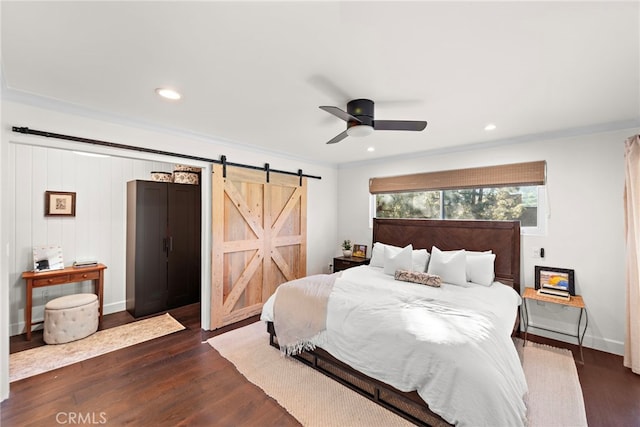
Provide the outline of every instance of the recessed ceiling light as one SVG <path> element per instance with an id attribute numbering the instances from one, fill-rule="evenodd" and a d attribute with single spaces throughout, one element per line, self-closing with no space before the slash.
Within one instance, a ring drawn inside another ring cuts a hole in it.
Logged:
<path id="1" fill-rule="evenodd" d="M 164 98 L 172 100 L 177 100 L 181 99 L 181 94 L 176 91 L 172 89 L 166 88 L 156 88 L 155 90 L 158 95 Z"/>
<path id="2" fill-rule="evenodd" d="M 485 131 L 489 131 L 494 130 L 496 129 L 496 125 L 492 123 L 488 124 L 487 124 L 484 129 Z"/>
<path id="3" fill-rule="evenodd" d="M 375 148 L 373 147 L 368 147 L 367 150 L 369 152 L 374 152 L 375 150 Z"/>

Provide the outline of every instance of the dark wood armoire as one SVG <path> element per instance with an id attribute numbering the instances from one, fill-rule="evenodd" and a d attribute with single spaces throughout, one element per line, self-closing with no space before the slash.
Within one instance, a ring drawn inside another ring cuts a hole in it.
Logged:
<path id="1" fill-rule="evenodd" d="M 193 185 L 138 180 L 127 182 L 127 204 L 126 309 L 135 317 L 144 316 L 200 301 L 201 245 L 201 194 L 199 185 Z"/>

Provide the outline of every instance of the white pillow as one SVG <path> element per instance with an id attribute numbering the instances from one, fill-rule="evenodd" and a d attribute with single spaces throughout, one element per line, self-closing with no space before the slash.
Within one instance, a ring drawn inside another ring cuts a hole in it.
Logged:
<path id="1" fill-rule="evenodd" d="M 492 250 L 482 251 L 470 251 L 465 249 L 467 260 L 471 257 L 492 254 Z M 469 264 L 467 262 L 466 265 L 466 276 L 467 282 L 472 282 L 469 268 Z M 446 254 L 458 252 L 461 250 L 452 250 L 450 251 L 441 251 Z M 494 259 L 495 261 L 495 257 L 494 255 Z"/>
<path id="2" fill-rule="evenodd" d="M 482 251 L 472 251 L 464 249 L 458 249 L 460 250 L 456 250 L 440 251 L 446 254 L 451 253 L 458 252 L 461 250 L 465 250 L 466 254 L 469 255 L 473 255 L 471 256 L 478 255 L 491 254 L 492 252 L 492 250 Z"/>
<path id="3" fill-rule="evenodd" d="M 466 267 L 467 281 L 486 286 L 490 286 L 493 282 L 495 277 L 494 268 L 496 254 L 479 254 L 471 255 L 467 254 L 466 259 Z"/>
<path id="4" fill-rule="evenodd" d="M 369 266 L 376 267 L 384 267 L 384 260 L 385 248 L 390 248 L 394 253 L 400 252 L 403 248 L 391 245 L 384 244 L 376 241 L 373 246 L 372 253 Z M 425 249 L 418 250 L 413 250 L 412 255 L 412 271 L 426 272 L 429 259 L 429 252 Z"/>
<path id="5" fill-rule="evenodd" d="M 430 256 L 426 249 L 421 249 L 417 250 L 413 250 L 412 255 L 412 270 L 418 272 L 426 272 Z"/>
<path id="6" fill-rule="evenodd" d="M 372 249 L 372 252 L 370 261 L 369 266 L 376 267 L 384 267 L 384 248 L 389 245 L 384 244 L 379 242 L 375 242 Z M 402 250 L 399 247 L 398 250 Z"/>
<path id="7" fill-rule="evenodd" d="M 482 256 L 492 254 L 492 250 L 484 251 L 481 252 L 477 251 L 468 251 L 467 249 L 466 253 L 467 259 L 466 267 L 466 271 L 467 281 L 469 282 L 473 282 L 473 280 L 471 280 L 471 274 L 469 260 L 470 258 L 478 256 Z M 492 271 L 491 275 L 492 273 L 493 275 L 493 267 L 491 267 Z M 495 256 L 494 254 L 493 260 L 495 260 Z"/>
<path id="8" fill-rule="evenodd" d="M 461 286 L 467 286 L 466 273 L 466 250 L 441 252 L 437 247 L 433 246 L 432 249 L 427 272 L 428 274 L 440 276 L 443 282 Z"/>
<path id="9" fill-rule="evenodd" d="M 396 270 L 412 270 L 412 252 L 413 250 L 412 245 L 408 245 L 399 251 L 394 247 L 385 246 L 384 251 L 384 273 L 390 275 L 395 275 Z"/>

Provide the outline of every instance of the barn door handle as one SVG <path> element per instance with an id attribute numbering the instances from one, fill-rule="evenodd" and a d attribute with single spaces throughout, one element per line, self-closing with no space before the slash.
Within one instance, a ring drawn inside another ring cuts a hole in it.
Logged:
<path id="1" fill-rule="evenodd" d="M 173 251 L 173 239 L 171 235 L 169 238 L 169 244 L 168 251 L 171 252 Z"/>

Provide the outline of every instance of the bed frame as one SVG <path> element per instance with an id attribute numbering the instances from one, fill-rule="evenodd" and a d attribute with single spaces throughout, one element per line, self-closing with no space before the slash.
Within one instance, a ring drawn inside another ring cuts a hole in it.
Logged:
<path id="1" fill-rule="evenodd" d="M 520 294 L 520 223 L 516 221 L 466 221 L 406 219 L 374 219 L 373 230 L 373 241 L 403 247 L 411 243 L 415 249 L 429 249 L 434 245 L 443 250 L 466 249 L 476 251 L 492 250 L 496 255 L 495 266 L 496 280 L 513 288 Z M 322 349 L 316 348 L 315 350 L 304 352 L 294 357 L 391 411 L 418 425 L 435 426 L 450 426 L 447 422 L 431 411 L 416 392 L 402 392 L 389 385 L 364 375 L 338 360 Z M 268 321 L 267 328 L 270 335 L 270 345 L 279 348 L 273 323 Z M 518 330 L 520 316 L 518 312 L 513 333 Z"/>

